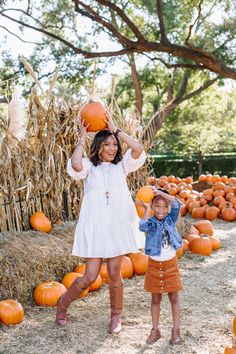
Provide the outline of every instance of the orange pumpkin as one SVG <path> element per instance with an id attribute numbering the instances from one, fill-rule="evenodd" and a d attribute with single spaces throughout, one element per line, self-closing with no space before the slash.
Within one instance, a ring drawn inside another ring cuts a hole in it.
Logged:
<path id="1" fill-rule="evenodd" d="M 213 228 L 212 223 L 208 220 L 201 220 L 197 222 L 196 222 L 194 226 L 198 230 L 200 234 L 206 234 L 212 236 L 214 231 L 213 232 Z"/>
<path id="2" fill-rule="evenodd" d="M 236 354 L 236 348 L 233 348 L 225 347 L 224 352 L 224 354 Z"/>
<path id="3" fill-rule="evenodd" d="M 107 263 L 102 263 L 102 265 L 100 271 L 100 275 L 102 279 L 102 283 L 105 284 L 107 284 L 109 281 L 107 266 Z"/>
<path id="4" fill-rule="evenodd" d="M 154 191 L 152 187 L 148 186 L 144 186 L 140 188 L 136 194 L 136 197 L 137 199 L 146 203 L 150 203 L 152 200 L 154 196 Z"/>
<path id="5" fill-rule="evenodd" d="M 213 185 L 213 189 L 214 191 L 217 190 L 224 190 L 226 186 L 223 182 L 218 182 Z"/>
<path id="6" fill-rule="evenodd" d="M 233 333 L 235 337 L 236 335 L 236 315 L 233 320 Z"/>
<path id="7" fill-rule="evenodd" d="M 106 112 L 105 108 L 100 102 L 96 102 L 90 101 L 90 102 L 83 105 L 80 111 L 80 113 L 81 121 L 85 120 L 84 121 L 85 126 L 89 124 L 88 128 L 87 129 L 88 132 L 94 132 L 99 131 L 106 128 L 107 126 L 106 121 L 105 123 L 106 116 Z"/>
<path id="8" fill-rule="evenodd" d="M 234 221 L 236 218 L 236 210 L 234 208 L 230 207 L 226 207 L 222 209 L 221 212 L 222 219 L 226 221 Z"/>
<path id="9" fill-rule="evenodd" d="M 43 306 L 56 306 L 58 300 L 61 296 L 62 294 L 66 292 L 66 287 L 62 284 L 58 282 L 54 281 L 50 281 L 52 282 L 44 282 L 36 286 L 35 290 L 34 291 L 34 300 L 36 305 Z"/>
<path id="10" fill-rule="evenodd" d="M 0 322 L 4 323 L 6 325 L 14 325 L 19 323 L 23 321 L 24 316 L 24 312 L 23 308 L 21 304 L 15 300 L 8 299 L 10 300 L 4 300 L 0 302 Z"/>
<path id="11" fill-rule="evenodd" d="M 195 253 L 203 255 L 210 256 L 210 255 L 212 251 L 212 244 L 208 237 L 198 237 L 194 239 L 190 243 L 190 249 L 192 253 Z"/>
<path id="12" fill-rule="evenodd" d="M 208 208 L 207 207 L 205 214 L 205 218 L 210 221 L 211 221 L 217 218 L 219 214 L 220 211 L 219 208 L 213 206 Z"/>
<path id="13" fill-rule="evenodd" d="M 196 219 L 197 218 L 204 218 L 206 209 L 203 207 L 198 206 L 198 207 L 193 208 L 192 211 L 192 217 Z"/>
<path id="14" fill-rule="evenodd" d="M 187 209 L 186 205 L 181 205 L 180 212 L 181 216 L 185 216 L 187 213 Z"/>
<path id="15" fill-rule="evenodd" d="M 228 183 L 228 176 L 226 175 L 224 175 L 220 177 L 220 181 L 224 183 Z"/>
<path id="16" fill-rule="evenodd" d="M 209 236 L 209 238 L 212 244 L 212 250 L 216 250 L 220 248 L 221 248 L 221 243 L 219 239 L 217 237 Z"/>
<path id="17" fill-rule="evenodd" d="M 153 176 L 149 176 L 147 180 L 147 183 L 150 185 L 155 186 L 156 182 L 156 178 Z"/>
<path id="18" fill-rule="evenodd" d="M 188 251 L 189 247 L 189 241 L 186 239 L 181 240 L 183 241 L 183 250 L 184 252 Z"/>
<path id="19" fill-rule="evenodd" d="M 206 175 L 205 174 L 201 174 L 198 178 L 198 181 L 201 182 L 205 181 L 206 179 Z"/>
<path id="20" fill-rule="evenodd" d="M 100 275 L 101 274 L 99 274 L 94 282 L 90 285 L 89 290 L 89 292 L 95 291 L 99 289 L 102 285 L 102 279 Z M 86 265 L 87 264 L 83 263 L 75 267 L 74 272 L 78 273 L 83 274 L 85 273 Z"/>
<path id="21" fill-rule="evenodd" d="M 184 238 L 185 239 L 189 242 L 189 246 L 190 245 L 192 241 L 196 238 L 197 238 L 201 237 L 195 234 L 187 234 L 189 235 L 185 235 Z"/>
<path id="22" fill-rule="evenodd" d="M 131 278 L 133 274 L 133 266 L 132 262 L 130 258 L 126 256 L 124 256 L 122 257 L 121 268 L 121 272 L 122 278 L 126 279 L 127 278 Z"/>
<path id="23" fill-rule="evenodd" d="M 182 256 L 183 254 L 183 247 L 181 247 L 176 250 L 176 255 L 179 260 Z"/>
<path id="24" fill-rule="evenodd" d="M 70 272 L 66 274 L 65 275 L 62 280 L 62 284 L 67 288 L 69 288 L 72 284 L 77 278 L 83 277 L 83 274 L 82 274 L 75 272 Z M 83 291 L 79 296 L 78 298 L 80 299 L 85 297 L 88 293 L 89 291 L 89 287 Z"/>
<path id="25" fill-rule="evenodd" d="M 102 285 L 102 279 L 100 275 L 101 274 L 99 274 L 94 282 L 90 285 L 89 290 L 89 292 L 92 292 L 98 290 Z"/>
<path id="26" fill-rule="evenodd" d="M 133 270 L 136 275 L 142 275 L 146 273 L 148 265 L 148 256 L 143 253 L 139 252 L 141 253 L 132 253 L 128 254 L 128 256 L 131 260 L 133 265 Z"/>
<path id="27" fill-rule="evenodd" d="M 79 274 L 84 274 L 85 273 L 86 265 L 87 264 L 83 263 L 79 265 L 78 265 L 74 268 L 74 272 L 81 273 Z"/>
<path id="28" fill-rule="evenodd" d="M 220 181 L 220 177 L 217 173 L 216 175 L 213 175 L 212 178 L 212 183 L 215 183 Z"/>
<path id="29" fill-rule="evenodd" d="M 135 204 L 137 213 L 139 214 L 137 215 L 141 218 L 143 217 L 145 210 L 146 209 L 142 206 L 138 204 Z M 150 210 L 149 215 L 151 218 L 154 214 L 153 210 Z"/>
<path id="30" fill-rule="evenodd" d="M 35 213 L 31 215 L 30 220 L 30 224 L 33 229 L 47 233 L 51 231 L 52 227 L 51 221 L 46 217 L 44 213 L 40 212 L 35 212 Z"/>

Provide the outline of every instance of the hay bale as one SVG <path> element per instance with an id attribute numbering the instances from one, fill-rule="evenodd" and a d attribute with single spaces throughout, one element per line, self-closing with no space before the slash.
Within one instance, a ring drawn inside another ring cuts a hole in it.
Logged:
<path id="1" fill-rule="evenodd" d="M 75 227 L 75 222 L 68 222 L 61 225 L 54 225 L 52 230 L 48 235 L 37 231 L 17 232 L 5 232 L 0 234 L 0 281 L 1 287 L 0 296 L 0 300 L 11 298 L 16 299 L 22 303 L 33 303 L 33 295 L 34 289 L 40 282 L 55 280 L 60 282 L 64 274 L 72 270 L 79 262 L 78 257 L 72 256 L 71 253 Z"/>

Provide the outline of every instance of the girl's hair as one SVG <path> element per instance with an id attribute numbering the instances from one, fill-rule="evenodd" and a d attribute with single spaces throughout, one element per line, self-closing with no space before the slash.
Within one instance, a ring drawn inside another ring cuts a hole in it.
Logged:
<path id="1" fill-rule="evenodd" d="M 120 142 L 118 138 L 118 137 L 108 130 L 104 129 L 106 130 L 102 130 L 97 133 L 96 134 L 91 144 L 90 149 L 90 161 L 94 164 L 92 165 L 97 166 L 103 162 L 100 158 L 99 154 L 101 147 L 102 143 L 104 143 L 108 138 L 110 136 L 114 137 L 116 140 L 118 148 L 118 150 L 113 161 L 112 162 L 113 164 L 117 164 L 122 158 L 122 150 Z"/>

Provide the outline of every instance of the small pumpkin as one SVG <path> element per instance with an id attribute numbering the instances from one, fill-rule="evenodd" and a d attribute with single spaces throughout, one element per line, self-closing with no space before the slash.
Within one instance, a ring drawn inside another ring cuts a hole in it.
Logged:
<path id="1" fill-rule="evenodd" d="M 209 238 L 212 244 L 212 250 L 216 250 L 220 248 L 221 248 L 221 242 L 217 237 L 209 236 Z"/>
<path id="2" fill-rule="evenodd" d="M 50 281 L 52 282 L 44 282 L 36 286 L 35 290 L 34 291 L 34 300 L 36 305 L 41 306 L 56 306 L 58 300 L 61 296 L 62 294 L 66 292 L 66 287 L 62 284 L 58 282 L 54 281 Z"/>
<path id="3" fill-rule="evenodd" d="M 136 210 L 139 217 L 142 218 L 145 212 L 145 208 L 141 205 L 139 204 L 135 204 Z M 149 215 L 151 218 L 154 214 L 153 210 L 150 209 Z"/>
<path id="4" fill-rule="evenodd" d="M 144 186 L 140 188 L 136 194 L 136 197 L 137 199 L 146 203 L 150 203 L 152 200 L 154 196 L 154 191 L 152 187 L 148 186 Z"/>
<path id="5" fill-rule="evenodd" d="M 0 302 L 0 322 L 4 323 L 6 325 L 14 325 L 19 323 L 23 321 L 24 317 L 24 311 L 22 305 L 18 302 L 16 300 L 8 299 L 9 300 L 4 300 Z"/>
<path id="6" fill-rule="evenodd" d="M 196 222 L 194 226 L 198 230 L 200 234 L 206 234 L 212 236 L 214 231 L 213 232 L 213 228 L 212 223 L 208 220 L 201 220 L 197 222 Z"/>
<path id="7" fill-rule="evenodd" d="M 99 102 L 98 102 L 91 101 L 82 106 L 82 107 L 80 111 L 80 115 L 82 122 L 84 119 L 84 123 L 86 127 L 89 123 L 89 125 L 87 129 L 88 132 L 94 132 L 99 131 L 106 128 L 107 126 L 105 119 L 106 119 L 106 111 L 104 106 Z"/>
<path id="8" fill-rule="evenodd" d="M 233 320 L 233 333 L 236 338 L 236 315 Z"/>
<path id="9" fill-rule="evenodd" d="M 90 285 L 89 290 L 89 292 L 92 292 L 98 290 L 102 285 L 102 279 L 100 275 L 101 274 L 99 274 L 94 282 Z"/>
<path id="10" fill-rule="evenodd" d="M 52 227 L 51 221 L 49 220 L 43 212 L 34 212 L 36 213 L 32 214 L 29 221 L 32 228 L 39 231 L 47 233 L 51 231 Z"/>
<path id="11" fill-rule="evenodd" d="M 68 289 L 77 278 L 83 277 L 83 274 L 75 272 L 70 272 L 66 274 L 65 274 L 62 280 L 62 284 Z M 85 297 L 88 293 L 89 291 L 89 287 L 83 291 L 79 296 L 78 298 L 81 299 Z"/>
<path id="12" fill-rule="evenodd" d="M 186 239 L 181 240 L 183 241 L 183 251 L 185 252 L 189 250 L 189 241 Z"/>
<path id="13" fill-rule="evenodd" d="M 148 265 L 148 256 L 141 252 L 137 253 L 132 253 L 128 254 L 128 256 L 131 260 L 133 265 L 133 270 L 136 275 L 142 275 L 146 273 Z"/>
<path id="14" fill-rule="evenodd" d="M 102 265 L 100 271 L 100 275 L 102 279 L 102 283 L 105 284 L 107 284 L 109 280 L 107 267 L 107 263 L 102 263 Z"/>
<path id="15" fill-rule="evenodd" d="M 183 247 L 181 247 L 176 250 L 176 255 L 179 260 L 182 256 L 183 254 Z"/>
<path id="16" fill-rule="evenodd" d="M 205 218 L 210 221 L 215 220 L 218 216 L 220 211 L 219 208 L 213 206 L 208 208 L 207 207 L 205 214 Z M 219 196 L 218 198 L 220 198 Z"/>
<path id="17" fill-rule="evenodd" d="M 234 221 L 236 218 L 236 210 L 232 207 L 226 207 L 222 209 L 221 212 L 222 219 L 226 221 Z"/>
<path id="18" fill-rule="evenodd" d="M 206 209 L 203 207 L 198 206 L 198 207 L 193 208 L 192 211 L 192 217 L 196 219 L 199 218 L 204 218 Z"/>
<path id="19" fill-rule="evenodd" d="M 91 284 L 89 288 L 89 292 L 95 291 L 99 289 L 102 285 L 102 279 L 99 273 L 95 281 Z M 83 263 L 75 267 L 74 272 L 81 273 L 79 274 L 83 274 L 85 273 L 86 265 L 87 264 Z"/>

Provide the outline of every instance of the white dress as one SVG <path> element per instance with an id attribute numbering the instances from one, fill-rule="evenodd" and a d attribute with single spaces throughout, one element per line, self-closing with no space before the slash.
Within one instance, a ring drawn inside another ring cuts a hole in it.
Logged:
<path id="1" fill-rule="evenodd" d="M 72 252 L 73 255 L 85 258 L 109 258 L 130 253 L 138 252 L 138 248 L 144 248 L 145 238 L 145 234 L 139 231 L 139 218 L 127 185 L 126 178 L 127 174 L 136 170 L 145 163 L 146 155 L 144 151 L 138 159 L 131 158 L 131 148 L 124 155 L 121 161 L 115 165 L 109 162 L 104 162 L 100 165 L 94 166 L 88 158 L 82 158 L 83 170 L 77 173 L 71 166 L 71 159 L 68 160 L 67 169 L 68 174 L 74 179 L 84 181 L 84 195 L 81 206 L 79 218 L 76 228 Z M 108 192 L 109 198 L 106 197 Z"/>

